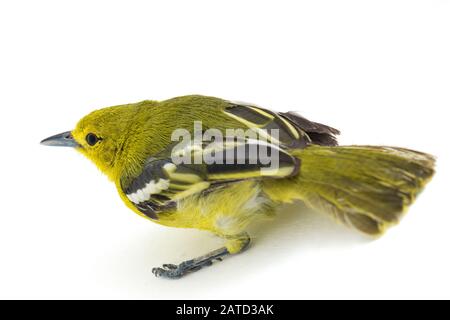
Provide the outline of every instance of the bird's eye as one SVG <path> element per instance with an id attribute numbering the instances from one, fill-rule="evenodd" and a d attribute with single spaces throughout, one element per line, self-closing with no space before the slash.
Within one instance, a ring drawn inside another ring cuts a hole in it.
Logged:
<path id="1" fill-rule="evenodd" d="M 88 135 L 87 133 L 85 140 L 86 138 L 86 142 L 91 146 L 93 146 L 101 139 L 95 135 L 96 134 L 90 133 Z"/>

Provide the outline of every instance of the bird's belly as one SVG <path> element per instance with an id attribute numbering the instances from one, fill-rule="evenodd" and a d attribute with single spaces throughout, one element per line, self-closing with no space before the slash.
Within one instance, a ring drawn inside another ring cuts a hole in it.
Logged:
<path id="1" fill-rule="evenodd" d="M 193 228 L 210 231 L 223 236 L 239 234 L 244 231 L 248 224 L 254 219 L 271 210 L 271 205 L 270 200 L 263 194 L 257 181 L 242 181 L 230 185 L 207 194 L 202 194 L 194 195 L 178 202 L 177 210 L 168 214 L 160 214 L 159 219 L 155 222 L 168 226 L 184 228 Z"/>

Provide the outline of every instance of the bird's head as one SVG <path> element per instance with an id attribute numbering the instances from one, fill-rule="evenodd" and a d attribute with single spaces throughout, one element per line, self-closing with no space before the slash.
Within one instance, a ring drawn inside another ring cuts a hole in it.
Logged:
<path id="1" fill-rule="evenodd" d="M 73 147 L 95 163 L 97 167 L 111 179 L 115 179 L 118 172 L 120 170 L 118 160 L 123 150 L 129 132 L 131 128 L 132 121 L 139 109 L 137 104 L 126 105 L 110 107 L 94 111 L 81 119 L 76 126 L 74 130 L 61 133 L 42 140 L 40 144 L 51 146 L 58 146 Z"/>

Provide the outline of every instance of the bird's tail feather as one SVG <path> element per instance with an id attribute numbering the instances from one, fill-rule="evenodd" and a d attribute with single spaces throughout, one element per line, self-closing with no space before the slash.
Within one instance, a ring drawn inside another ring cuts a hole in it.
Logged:
<path id="1" fill-rule="evenodd" d="M 431 178 L 434 172 L 434 166 L 435 160 L 431 155 L 401 148 L 364 146 L 347 146 L 333 147 L 311 146 L 293 153 L 301 160 L 301 169 L 296 181 L 298 185 L 299 198 L 312 208 L 328 212 L 345 223 L 352 226 L 365 233 L 376 235 L 381 234 L 388 226 L 396 223 L 407 208 Z"/>

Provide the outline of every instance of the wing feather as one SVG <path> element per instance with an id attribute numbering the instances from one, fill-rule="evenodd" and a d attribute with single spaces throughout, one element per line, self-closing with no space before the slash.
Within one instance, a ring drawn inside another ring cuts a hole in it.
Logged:
<path id="1" fill-rule="evenodd" d="M 141 173 L 126 185 L 122 185 L 122 189 L 127 197 L 136 208 L 152 219 L 157 219 L 157 213 L 176 208 L 176 202 L 192 195 L 204 192 L 209 192 L 227 183 L 234 183 L 247 179 L 270 178 L 283 178 L 297 174 L 300 164 L 299 160 L 276 146 L 266 142 L 262 143 L 257 140 L 240 140 L 233 143 L 226 141 L 222 143 L 215 142 L 201 149 L 204 157 L 213 153 L 220 156 L 222 160 L 209 163 L 204 162 L 200 164 L 178 163 L 167 156 L 170 150 L 166 150 L 160 153 L 166 155 L 162 158 L 156 157 L 149 158 L 143 167 Z M 254 146 L 258 152 L 264 147 L 268 155 L 276 157 L 277 163 L 274 167 L 273 163 L 260 161 L 262 159 L 253 159 L 250 151 Z M 199 148 L 186 148 L 188 153 L 199 152 Z M 227 158 L 230 153 L 232 157 Z"/>

